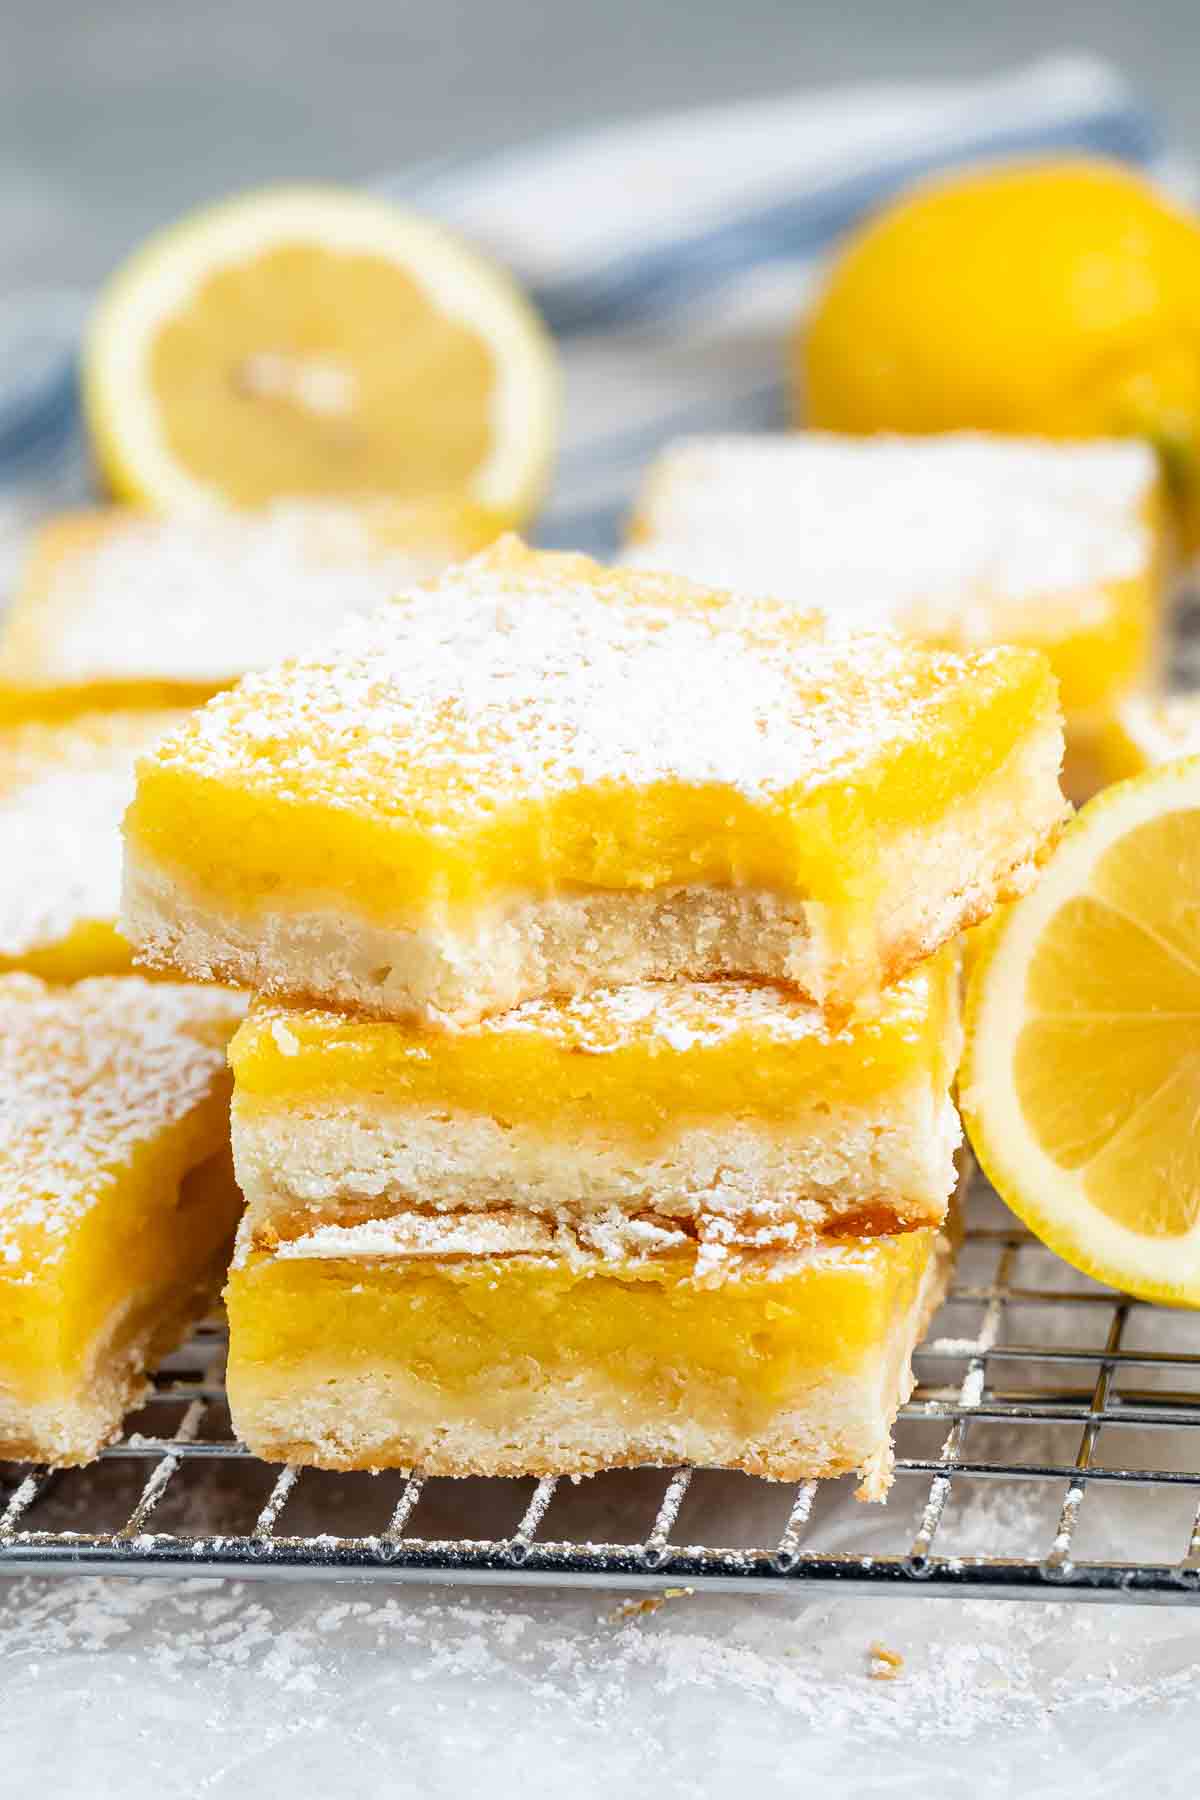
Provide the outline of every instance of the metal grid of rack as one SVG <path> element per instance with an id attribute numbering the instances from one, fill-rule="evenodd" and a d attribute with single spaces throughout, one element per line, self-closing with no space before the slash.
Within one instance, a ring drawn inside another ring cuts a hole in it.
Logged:
<path id="1" fill-rule="evenodd" d="M 1078 1277 L 1014 1223 L 980 1183 L 973 1195 L 956 1284 L 917 1356 L 918 1387 L 897 1428 L 897 1481 L 886 1507 L 859 1505 L 845 1482 L 788 1487 L 705 1470 L 615 1472 L 581 1481 L 425 1481 L 420 1470 L 344 1476 L 269 1467 L 250 1456 L 231 1434 L 221 1377 L 225 1338 L 208 1325 L 155 1375 L 153 1396 L 122 1438 L 85 1471 L 13 1470 L 0 1515 L 0 1572 L 83 1572 L 611 1585 L 628 1588 L 805 1586 L 907 1594 L 1189 1601 L 1200 1597 L 1200 1317 L 1142 1304 Z"/>

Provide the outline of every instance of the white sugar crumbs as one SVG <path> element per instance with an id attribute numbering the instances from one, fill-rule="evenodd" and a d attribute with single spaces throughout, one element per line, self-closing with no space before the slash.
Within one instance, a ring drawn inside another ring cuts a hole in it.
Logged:
<path id="1" fill-rule="evenodd" d="M 661 1609 L 620 1609 L 594 1594 L 587 1602 L 503 1597 L 434 1599 L 419 1589 L 395 1595 L 326 1587 L 306 1592 L 204 1580 L 181 1584 L 84 1581 L 13 1582 L 0 1606 L 0 1652 L 15 1719 L 36 1716 L 46 1685 L 110 1682 L 115 1720 L 137 1733 L 136 1756 L 146 1758 L 144 1695 L 156 1693 L 155 1714 L 174 1721 L 160 1752 L 178 1761 L 191 1724 L 209 1777 L 228 1772 L 255 1749 L 301 1728 L 338 1741 L 351 1713 L 360 1745 L 430 1752 L 445 1739 L 444 1711 L 461 1734 L 469 1705 L 494 1705 L 505 1741 L 522 1750 L 534 1775 L 546 1730 L 656 1758 L 668 1752 L 680 1777 L 690 1768 L 680 1737 L 721 1727 L 720 1743 L 734 1761 L 731 1744 L 808 1745 L 815 1735 L 844 1757 L 853 1746 L 959 1745 L 1004 1730 L 1031 1744 L 1102 1714 L 1188 1704 L 1200 1678 L 1193 1645 L 1179 1623 L 1108 1609 L 984 1602 L 893 1608 L 883 1626 L 903 1663 L 903 1679 L 880 1683 L 870 1675 L 882 1610 L 876 1602 L 757 1604 L 695 1596 Z"/>
<path id="2" fill-rule="evenodd" d="M 1128 1725 L 1193 1708 L 1200 1672 L 1188 1611 L 980 1601 L 963 1602 L 674 1592 L 669 1606 L 621 1608 L 621 1593 L 479 1590 L 448 1596 L 445 1588 L 24 1578 L 0 1591 L 0 1675 L 10 1707 L 7 1745 L 39 1755 L 74 1703 L 105 1709 L 107 1737 L 146 1784 L 129 1795 L 240 1791 L 255 1759 L 302 1734 L 305 1756 L 328 1753 L 344 1772 L 348 1733 L 370 1784 L 375 1755 L 390 1772 L 398 1753 L 423 1772 L 422 1794 L 467 1793 L 484 1767 L 490 1792 L 567 1791 L 548 1782 L 563 1770 L 597 1779 L 578 1793 L 642 1792 L 635 1778 L 649 1764 L 664 1800 L 710 1796 L 715 1767 L 760 1775 L 759 1792 L 796 1794 L 799 1767 L 844 1772 L 856 1753 L 870 1770 L 881 1747 L 901 1752 L 913 1781 L 902 1792 L 927 1795 L 930 1760 L 977 1742 L 986 1756 L 1000 1740 L 1027 1759 L 1034 1778 L 1019 1790 L 1044 1793 L 1037 1762 L 1108 1733 L 1117 1762 Z M 1053 1528 L 1054 1495 L 1028 1502 L 1012 1489 L 978 1488 L 963 1517 L 946 1521 L 960 1549 L 1030 1553 Z M 819 1525 L 823 1547 L 864 1550 L 895 1540 L 894 1508 L 864 1509 L 841 1490 Z M 220 1496 L 192 1490 L 173 1528 L 210 1530 Z M 901 1680 L 872 1681 L 872 1645 L 904 1658 Z M 330 1494 L 305 1513 L 305 1477 L 288 1505 L 302 1510 L 292 1529 L 312 1529 Z M 1128 1533 L 1124 1515 L 1096 1547 L 1105 1554 Z M 1096 1794 L 1127 1794 L 1120 1773 Z M 83 1525 L 89 1502 L 81 1497 L 71 1522 Z M 477 1523 L 495 1530 L 500 1516 L 487 1512 Z M 617 1504 L 640 1509 L 634 1491 Z"/>
<path id="3" fill-rule="evenodd" d="M 857 627 L 901 622 L 917 606 L 929 632 L 948 641 L 988 641 L 1002 624 L 1005 608 L 1043 606 L 1061 596 L 1071 630 L 1101 615 L 1100 585 L 1145 574 L 1154 549 L 1147 513 L 1157 474 L 1147 447 L 1132 443 L 1068 445 L 956 435 L 942 438 L 848 440 L 807 432 L 797 436 L 735 436 L 683 440 L 665 452 L 649 478 L 638 520 L 638 541 L 623 559 L 627 566 L 659 569 L 751 593 L 771 594 L 826 611 L 831 621 Z"/>
<path id="4" fill-rule="evenodd" d="M 264 784 L 273 793 L 402 816 L 450 832 L 464 816 L 487 820 L 513 801 L 614 784 L 635 789 L 660 782 L 721 786 L 733 796 L 771 803 L 832 784 L 864 780 L 898 749 L 966 726 L 967 718 L 1028 671 L 1015 651 L 980 652 L 970 664 L 877 634 L 827 641 L 823 623 L 788 606 L 687 590 L 652 576 L 614 576 L 581 559 L 527 556 L 502 545 L 347 627 L 322 653 L 248 680 L 210 705 L 160 752 L 160 761 L 203 777 Z"/>

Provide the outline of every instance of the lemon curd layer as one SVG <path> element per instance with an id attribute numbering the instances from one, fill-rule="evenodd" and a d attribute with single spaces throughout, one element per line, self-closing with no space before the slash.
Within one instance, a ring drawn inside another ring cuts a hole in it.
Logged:
<path id="1" fill-rule="evenodd" d="M 647 477 L 631 529 L 630 563 L 824 607 L 833 623 L 854 628 L 889 626 L 930 644 L 962 649 L 1000 643 L 1027 645 L 1045 652 L 1055 670 L 1066 719 L 1085 722 L 1155 673 L 1162 634 L 1165 513 L 1155 460 L 1148 447 L 1130 441 L 1065 445 L 998 437 L 874 438 L 858 440 L 817 433 L 684 440 L 664 452 Z"/>
<path id="2" fill-rule="evenodd" d="M 258 1453 L 337 1467 L 420 1465 L 431 1473 L 555 1473 L 684 1458 L 789 1478 L 875 1468 L 876 1490 L 885 1485 L 888 1436 L 897 1405 L 908 1391 L 908 1355 L 945 1278 L 946 1247 L 932 1229 L 789 1255 L 748 1255 L 737 1274 L 713 1287 L 697 1277 L 698 1258 L 683 1253 L 617 1262 L 599 1256 L 568 1258 L 525 1250 L 470 1254 L 468 1235 L 456 1251 L 453 1225 L 438 1229 L 418 1220 L 387 1249 L 378 1237 L 328 1229 L 272 1253 L 256 1250 L 246 1234 L 225 1294 L 230 1321 L 229 1389 L 235 1427 Z"/>
<path id="3" fill-rule="evenodd" d="M 241 1009 L 236 996 L 115 976 L 56 990 L 28 975 L 0 978 L 0 1063 L 4 1082 L 0 1118 L 0 1456 L 85 1461 L 117 1427 L 124 1409 L 140 1390 L 143 1358 L 185 1327 L 213 1294 L 241 1205 L 228 1154 L 225 1043 Z"/>
<path id="4" fill-rule="evenodd" d="M 409 505 L 380 503 L 351 510 L 328 504 L 280 503 L 259 512 L 170 519 L 119 506 L 82 510 L 53 518 L 36 535 L 0 639 L 0 719 L 61 717 L 85 708 L 196 706 L 252 669 L 264 667 L 311 646 L 351 616 L 372 610 L 401 586 L 423 579 L 486 543 L 496 530 L 486 514 L 466 501 L 432 499 Z"/>
<path id="5" fill-rule="evenodd" d="M 602 1119 L 646 1139 L 681 1119 L 728 1114 L 784 1124 L 816 1100 L 831 1107 L 876 1099 L 917 1078 L 945 1091 L 954 1075 L 958 1012 L 956 956 L 949 948 L 888 990 L 876 1015 L 837 1028 L 796 994 L 741 982 L 641 985 L 563 1001 L 533 1001 L 467 1028 L 431 1037 L 411 1025 L 258 1002 L 229 1048 L 241 1106 L 379 1095 L 420 1109 L 452 1109 L 574 1133 Z"/>
<path id="6" fill-rule="evenodd" d="M 650 576 L 607 572 L 583 559 L 531 553 L 510 541 L 345 631 L 336 648 L 245 682 L 207 707 L 143 763 L 128 822 L 130 927 L 152 961 L 237 970 L 265 989 L 368 1004 L 377 996 L 341 987 L 317 966 L 318 915 L 345 940 L 345 914 L 354 915 L 386 986 L 388 931 L 478 935 L 482 923 L 542 902 L 587 909 L 593 937 L 614 926 L 602 899 L 657 905 L 674 893 L 751 892 L 791 911 L 792 936 L 812 936 L 813 986 L 856 992 L 878 979 L 884 911 L 902 909 L 887 856 L 915 833 L 934 834 L 994 786 L 1004 823 L 994 842 L 983 818 L 960 867 L 927 868 L 908 854 L 910 893 L 919 883 L 926 915 L 949 913 L 956 893 L 981 894 L 1036 853 L 1059 819 L 1054 681 L 1039 655 L 1011 649 L 960 658 L 869 636 L 831 642 L 819 620 L 768 601 L 750 602 Z M 309 967 L 288 966 L 285 913 L 308 913 Z M 551 968 L 522 990 L 517 978 L 500 1004 L 560 987 Z M 1005 811 L 1007 774 L 1023 755 L 1020 819 Z M 953 932 L 958 914 L 906 954 L 911 963 Z M 620 959 L 596 943 L 594 984 Z M 695 973 L 793 973 L 737 963 Z M 452 962 L 454 946 L 420 944 L 421 952 Z"/>
<path id="7" fill-rule="evenodd" d="M 121 818 L 134 792 L 134 760 L 182 717 L 178 711 L 86 713 L 55 723 L 33 722 L 0 728 L 0 859 L 5 873 L 0 895 L 0 973 L 19 969 L 59 983 L 130 968 L 131 948 L 115 927 L 120 900 Z"/>
<path id="8" fill-rule="evenodd" d="M 538 1000 L 450 1033 L 427 1033 L 414 1026 L 259 1002 L 230 1047 L 236 1080 L 232 1127 L 237 1168 L 251 1221 L 279 1237 L 293 1237 L 320 1223 L 384 1218 L 409 1209 L 486 1212 L 508 1206 L 582 1230 L 589 1241 L 630 1242 L 651 1227 L 660 1246 L 706 1242 L 716 1265 L 733 1241 L 805 1242 L 828 1233 L 883 1231 L 941 1221 L 952 1186 L 960 1126 L 950 1094 L 960 1042 L 956 957 L 948 948 L 887 991 L 875 1016 L 838 1027 L 793 992 L 736 982 L 642 984 L 563 1001 Z"/>

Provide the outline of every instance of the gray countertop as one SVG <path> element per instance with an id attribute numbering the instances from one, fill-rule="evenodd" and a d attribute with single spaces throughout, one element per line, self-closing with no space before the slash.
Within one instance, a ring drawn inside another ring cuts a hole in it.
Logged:
<path id="1" fill-rule="evenodd" d="M 147 231 L 202 199 L 273 179 L 363 177 L 426 158 L 505 144 L 548 130 L 672 107 L 832 82 L 977 75 L 1068 47 L 1110 57 L 1140 86 L 1182 148 L 1200 151 L 1194 92 L 1200 19 L 1196 0 L 1057 0 L 1053 8 L 1037 1 L 860 0 L 853 6 L 795 0 L 478 0 L 198 0 L 174 7 L 159 0 L 9 0 L 0 11 L 0 290 L 34 282 L 92 283 Z"/>

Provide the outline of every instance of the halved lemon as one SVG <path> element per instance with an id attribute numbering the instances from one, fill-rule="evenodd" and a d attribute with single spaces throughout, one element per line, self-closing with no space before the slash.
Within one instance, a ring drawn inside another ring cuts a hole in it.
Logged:
<path id="1" fill-rule="evenodd" d="M 255 192 L 197 213 L 151 239 L 109 282 L 91 322 L 83 364 L 84 405 L 101 474 L 118 497 L 172 512 L 313 496 L 351 500 L 460 494 L 495 516 L 498 529 L 527 521 L 547 482 L 557 432 L 558 378 L 554 348 L 538 316 L 507 275 L 436 224 L 381 200 L 338 188 L 304 187 Z"/>
<path id="2" fill-rule="evenodd" d="M 1122 1290 L 1156 1300 L 1200 1308 L 1200 756 L 1163 765 L 1101 793 L 1073 821 L 1036 888 L 1000 918 L 982 948 L 971 981 L 960 1095 L 965 1121 L 978 1158 L 1002 1197 L 1042 1240 L 1071 1264 Z"/>

